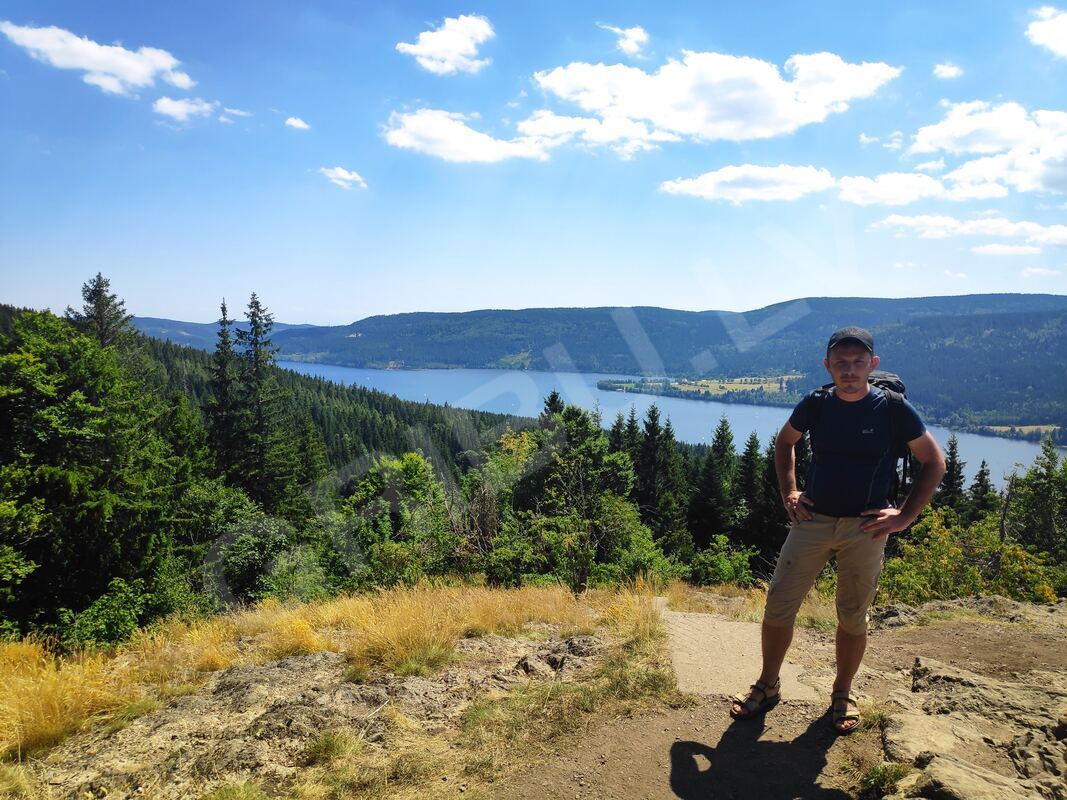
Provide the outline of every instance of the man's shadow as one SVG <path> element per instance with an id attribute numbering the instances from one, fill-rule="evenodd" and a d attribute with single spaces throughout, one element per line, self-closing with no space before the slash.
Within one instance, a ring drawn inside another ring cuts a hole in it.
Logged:
<path id="1" fill-rule="evenodd" d="M 817 798 L 821 800 L 852 800 L 852 796 L 844 791 L 817 786 L 815 782 L 827 763 L 827 752 L 838 736 L 829 725 L 828 712 L 814 721 L 800 736 L 789 742 L 759 741 L 765 725 L 762 719 L 736 721 L 727 729 L 714 747 L 694 741 L 676 741 L 671 748 L 671 765 L 670 786 L 677 797 L 687 800 L 716 800 L 720 798 L 758 798 L 762 800 L 794 800 L 798 798 Z"/>

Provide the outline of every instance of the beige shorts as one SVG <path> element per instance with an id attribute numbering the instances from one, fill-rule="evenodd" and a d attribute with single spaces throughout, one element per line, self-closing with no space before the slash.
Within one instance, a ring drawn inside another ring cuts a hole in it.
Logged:
<path id="1" fill-rule="evenodd" d="M 764 619 L 766 625 L 792 627 L 803 600 L 832 554 L 836 554 L 838 571 L 836 606 L 839 625 L 847 633 L 859 635 L 867 631 L 868 610 L 874 599 L 881 570 L 887 536 L 875 541 L 870 533 L 858 528 L 868 517 L 836 517 L 815 513 L 813 519 L 799 522 L 792 527 L 782 548 L 768 590 Z"/>

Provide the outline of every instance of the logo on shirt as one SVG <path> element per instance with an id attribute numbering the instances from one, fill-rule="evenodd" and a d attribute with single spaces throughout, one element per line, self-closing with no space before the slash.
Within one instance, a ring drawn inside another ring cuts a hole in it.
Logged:
<path id="1" fill-rule="evenodd" d="M 870 434 L 874 433 L 875 429 L 873 428 L 870 428 L 866 429 L 862 429 L 862 433 L 865 434 Z"/>

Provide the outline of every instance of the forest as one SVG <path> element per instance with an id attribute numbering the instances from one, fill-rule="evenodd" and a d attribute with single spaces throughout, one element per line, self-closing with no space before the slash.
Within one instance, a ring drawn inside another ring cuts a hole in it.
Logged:
<path id="1" fill-rule="evenodd" d="M 82 286 L 83 307 L 56 313 L 0 306 L 0 634 L 48 636 L 65 648 L 121 641 L 139 626 L 170 615 L 198 616 L 266 598 L 305 600 L 429 580 L 471 582 L 500 586 L 563 584 L 573 591 L 642 577 L 750 585 L 768 576 L 788 529 L 773 464 L 774 443 L 751 434 L 739 441 L 726 418 L 718 420 L 710 446 L 682 444 L 655 406 L 607 421 L 550 393 L 535 420 L 404 401 L 385 394 L 295 374 L 277 367 L 272 314 L 253 292 L 239 327 L 222 301 L 213 353 L 142 335 L 107 279 L 99 273 Z M 879 602 L 920 600 L 990 592 L 1047 603 L 1067 594 L 1067 464 L 1047 437 L 1035 462 L 996 491 L 984 463 L 969 486 L 953 440 L 948 445 L 948 471 L 931 506 L 908 532 L 891 539 Z M 797 451 L 801 488 L 808 451 L 803 440 Z"/>

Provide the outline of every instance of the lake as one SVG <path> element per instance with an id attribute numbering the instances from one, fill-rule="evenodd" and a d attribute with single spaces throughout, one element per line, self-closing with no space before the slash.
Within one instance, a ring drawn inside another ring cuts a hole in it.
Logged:
<path id="1" fill-rule="evenodd" d="M 381 370 L 279 360 L 278 366 L 346 385 L 355 384 L 387 392 L 404 399 L 486 411 L 535 417 L 542 411 L 544 398 L 556 388 L 567 402 L 592 410 L 599 405 L 604 426 L 610 426 L 619 410 L 627 414 L 632 404 L 641 419 L 650 404 L 656 403 L 664 421 L 669 418 L 679 441 L 709 443 L 714 429 L 723 414 L 729 419 L 739 451 L 750 433 L 755 430 L 764 447 L 789 416 L 790 408 L 736 404 L 600 390 L 596 385 L 598 380 L 632 377 L 614 374 L 478 369 Z M 1016 464 L 1030 465 L 1040 450 L 1039 445 L 1028 442 L 957 431 L 960 457 L 965 461 L 968 483 L 984 458 L 989 464 L 993 481 L 1000 487 Z M 942 427 L 928 427 L 944 448 L 952 431 Z"/>

